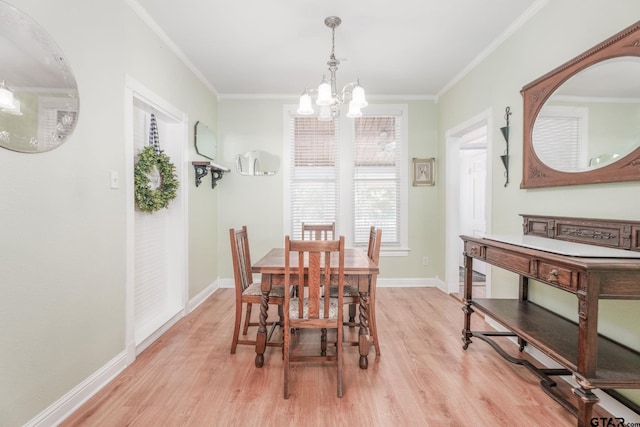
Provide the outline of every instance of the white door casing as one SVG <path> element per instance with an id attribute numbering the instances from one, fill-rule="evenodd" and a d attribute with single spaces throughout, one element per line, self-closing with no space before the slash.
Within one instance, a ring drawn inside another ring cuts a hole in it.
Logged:
<path id="1" fill-rule="evenodd" d="M 131 363 L 137 355 L 186 314 L 188 294 L 187 266 L 188 254 L 187 194 L 188 170 L 186 166 L 188 133 L 188 118 L 184 113 L 131 78 L 127 76 L 125 90 L 125 128 L 127 220 L 126 334 L 127 362 Z M 156 116 L 161 149 L 168 155 L 175 166 L 180 185 L 175 199 L 171 201 L 169 207 L 151 214 L 139 211 L 135 206 L 133 190 L 134 186 L 133 169 L 136 155 L 141 148 L 148 144 L 149 120 L 151 113 Z"/>

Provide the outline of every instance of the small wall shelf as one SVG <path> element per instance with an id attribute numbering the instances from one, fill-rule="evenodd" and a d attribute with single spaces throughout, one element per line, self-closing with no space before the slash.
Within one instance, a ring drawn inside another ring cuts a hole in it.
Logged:
<path id="1" fill-rule="evenodd" d="M 218 165 L 209 161 L 193 161 L 192 164 L 194 166 L 195 174 L 195 184 L 197 188 L 202 182 L 202 178 L 204 178 L 207 174 L 211 173 L 212 182 L 211 189 L 215 188 L 219 180 L 223 179 L 223 174 L 230 171 L 230 169 L 220 165 Z"/>

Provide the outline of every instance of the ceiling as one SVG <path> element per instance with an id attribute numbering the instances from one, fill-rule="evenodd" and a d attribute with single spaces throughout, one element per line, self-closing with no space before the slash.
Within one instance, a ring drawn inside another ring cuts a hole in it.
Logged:
<path id="1" fill-rule="evenodd" d="M 220 97 L 298 95 L 307 87 L 317 87 L 324 74 L 329 75 L 326 64 L 331 51 L 331 29 L 323 24 L 327 16 L 337 15 L 343 20 L 335 34 L 335 55 L 341 62 L 336 74 L 338 88 L 358 78 L 369 96 L 436 97 L 549 0 L 232 0 L 191 0 L 180 3 L 180 9 L 176 10 L 176 0 L 128 0 L 135 11 L 162 35 Z"/>

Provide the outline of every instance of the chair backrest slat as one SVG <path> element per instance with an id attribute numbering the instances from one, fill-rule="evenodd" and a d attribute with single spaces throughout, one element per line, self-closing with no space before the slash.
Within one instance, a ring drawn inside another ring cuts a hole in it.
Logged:
<path id="1" fill-rule="evenodd" d="M 335 222 L 328 224 L 310 224 L 302 222 L 301 224 L 302 230 L 302 240 L 335 240 Z"/>
<path id="2" fill-rule="evenodd" d="M 382 230 L 378 228 L 377 230 L 375 226 L 371 226 L 370 230 L 370 234 L 367 253 L 369 258 L 376 264 L 378 264 L 379 260 L 381 244 L 381 236 Z"/>
<path id="3" fill-rule="evenodd" d="M 251 263 L 248 238 L 247 227 L 243 226 L 240 230 L 229 229 L 233 265 L 234 269 L 234 276 L 236 288 L 236 291 L 241 293 L 254 282 L 251 272 Z"/>
<path id="4" fill-rule="evenodd" d="M 330 298 L 323 298 L 323 294 L 329 296 L 332 272 L 338 279 L 339 290 L 339 303 L 342 304 L 344 272 L 344 237 L 340 236 L 339 240 L 320 240 L 316 241 L 302 240 L 290 240 L 289 236 L 285 237 L 285 288 L 293 283 L 293 274 L 297 275 L 297 288 L 299 297 L 305 295 L 308 300 L 308 312 L 304 313 L 304 305 L 299 303 L 298 319 L 326 319 L 330 309 Z M 297 255 L 297 266 L 292 269 L 290 262 L 292 253 Z M 289 306 L 290 293 L 286 292 L 285 297 L 285 313 Z"/>

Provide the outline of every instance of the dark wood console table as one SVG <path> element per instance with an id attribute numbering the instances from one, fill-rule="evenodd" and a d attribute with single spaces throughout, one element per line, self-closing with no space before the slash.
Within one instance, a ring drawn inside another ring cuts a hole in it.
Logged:
<path id="1" fill-rule="evenodd" d="M 640 299 L 640 222 L 598 220 L 579 218 L 524 215 L 524 235 L 472 237 L 463 235 L 465 262 L 463 309 L 464 313 L 463 346 L 466 350 L 474 337 L 484 340 L 509 361 L 528 367 L 540 378 L 543 390 L 578 417 L 578 426 L 590 427 L 593 405 L 599 401 L 592 389 L 640 388 L 640 353 L 598 334 L 598 305 L 600 299 Z M 472 276 L 473 258 L 519 274 L 519 299 L 477 299 L 472 296 Z M 578 323 L 573 322 L 528 300 L 529 279 L 575 294 L 577 298 Z M 521 352 L 529 343 L 560 364 L 564 369 L 537 368 L 527 360 L 512 357 L 491 338 L 498 336 L 517 336 Z M 577 408 L 554 389 L 555 383 L 550 376 L 572 375 L 579 386 L 573 390 L 578 402 Z M 489 316 L 511 332 L 471 331 L 471 315 L 476 310 Z"/>

